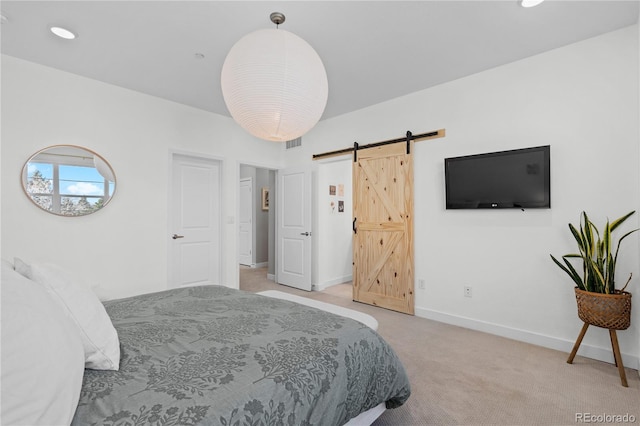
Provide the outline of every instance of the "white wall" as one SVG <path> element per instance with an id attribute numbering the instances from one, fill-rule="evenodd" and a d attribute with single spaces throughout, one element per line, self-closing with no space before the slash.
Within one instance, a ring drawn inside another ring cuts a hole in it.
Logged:
<path id="1" fill-rule="evenodd" d="M 240 129 L 231 119 L 3 55 L 2 60 L 2 139 L 1 151 L 2 188 L 2 258 L 11 259 L 15 256 L 35 261 L 54 262 L 70 270 L 89 285 L 100 285 L 105 292 L 115 297 L 165 289 L 167 285 L 167 253 L 170 242 L 167 219 L 168 201 L 168 177 L 170 152 L 186 152 L 221 158 L 223 162 L 223 275 L 226 285 L 238 287 L 237 224 L 239 160 L 279 166 L 280 145 L 255 139 Z M 23 192 L 20 183 L 20 171 L 25 161 L 37 150 L 55 144 L 82 145 L 99 153 L 110 162 L 116 173 L 117 185 L 115 196 L 106 208 L 94 214 L 78 218 L 59 217 L 47 213 L 32 205 Z"/>
<path id="2" fill-rule="evenodd" d="M 446 128 L 446 138 L 416 143 L 415 152 L 415 278 L 427 281 L 426 290 L 416 289 L 416 313 L 421 316 L 478 329 L 566 351 L 570 350 L 580 329 L 571 280 L 550 261 L 550 252 L 559 255 L 574 251 L 574 244 L 566 224 L 578 222 L 581 210 L 585 210 L 600 224 L 608 217 L 616 218 L 631 210 L 640 210 L 638 100 L 638 29 L 636 25 L 322 122 L 304 137 L 302 150 L 284 154 L 287 165 L 310 161 L 312 154 L 348 147 L 356 141 L 362 144 L 403 136 L 408 129 L 415 134 Z M 551 144 L 552 208 L 543 210 L 453 211 L 444 209 L 443 158 L 453 156 L 543 145 Z M 638 294 L 640 290 L 638 235 L 626 240 L 623 253 L 619 260 L 619 277 L 635 274 L 630 290 Z M 595 358 L 612 360 L 609 338 L 605 330 L 593 328 L 586 334 L 581 353 Z M 636 366 L 639 352 L 638 311 L 636 307 L 631 329 L 618 333 L 626 365 Z M 473 298 L 462 297 L 465 285 L 473 286 Z M 634 216 L 629 228 L 638 225 L 638 216 Z"/>
<path id="3" fill-rule="evenodd" d="M 315 290 L 322 290 L 332 285 L 352 281 L 352 182 L 351 162 L 350 157 L 339 161 L 321 162 L 317 165 L 317 206 L 315 210 L 317 215 L 317 231 L 314 238 L 317 242 L 317 254 L 316 258 L 317 274 L 313 281 Z M 344 201 L 344 212 L 338 212 L 338 201 Z M 336 195 L 330 195 L 329 190 L 330 185 L 336 186 Z M 342 184 L 344 188 L 343 196 L 339 195 L 337 186 Z M 335 203 L 332 209 L 331 202 Z"/>

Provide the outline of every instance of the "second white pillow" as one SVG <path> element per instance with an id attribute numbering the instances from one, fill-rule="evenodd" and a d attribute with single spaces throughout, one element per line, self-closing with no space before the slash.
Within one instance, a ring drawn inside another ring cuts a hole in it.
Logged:
<path id="1" fill-rule="evenodd" d="M 28 278 L 44 286 L 45 288 L 73 320 L 80 330 L 85 352 L 85 368 L 101 370 L 119 370 L 120 352 L 119 339 L 116 331 L 103 305 L 91 290 L 80 285 L 74 284 L 66 272 L 59 267 L 49 264 L 27 264 L 15 259 L 16 270 Z"/>

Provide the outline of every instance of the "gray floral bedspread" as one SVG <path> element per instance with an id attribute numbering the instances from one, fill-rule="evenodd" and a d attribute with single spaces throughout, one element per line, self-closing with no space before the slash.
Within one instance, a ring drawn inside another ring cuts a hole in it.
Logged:
<path id="1" fill-rule="evenodd" d="M 120 371 L 85 370 L 83 386 L 73 425 L 220 425 L 224 426 L 259 425 L 339 425 L 382 402 L 390 409 L 402 405 L 410 396 L 410 386 L 404 368 L 390 346 L 374 331 L 357 321 L 291 302 L 217 286 L 204 286 L 178 289 L 105 302 L 105 306 L 119 335 L 121 347 Z"/>

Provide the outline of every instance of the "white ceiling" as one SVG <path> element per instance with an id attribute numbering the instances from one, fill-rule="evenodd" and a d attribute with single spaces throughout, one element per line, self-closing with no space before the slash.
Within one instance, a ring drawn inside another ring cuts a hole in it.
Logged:
<path id="1" fill-rule="evenodd" d="M 269 18 L 270 12 L 279 11 L 287 16 L 281 27 L 300 36 L 314 47 L 324 62 L 329 82 L 329 99 L 323 118 L 329 118 L 517 60 L 636 23 L 639 13 L 639 0 L 609 1 L 548 0 L 533 9 L 522 8 L 517 0 L 482 1 L 182 1 L 2 1 L 0 7 L 7 20 L 1 27 L 1 47 L 2 53 L 223 115 L 229 115 L 223 100 L 220 85 L 220 73 L 226 54 L 238 39 L 254 30 L 274 27 Z M 78 34 L 77 40 L 69 41 L 56 38 L 47 29 L 52 25 L 65 26 Z M 196 53 L 204 54 L 204 59 L 196 59 Z"/>

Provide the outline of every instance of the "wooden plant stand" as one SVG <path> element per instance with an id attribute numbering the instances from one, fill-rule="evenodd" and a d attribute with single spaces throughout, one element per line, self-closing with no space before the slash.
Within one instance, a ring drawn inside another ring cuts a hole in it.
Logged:
<path id="1" fill-rule="evenodd" d="M 613 351 L 615 363 L 618 369 L 623 387 L 628 387 L 626 376 L 620 351 L 617 337 L 616 330 L 626 330 L 630 325 L 631 301 L 631 293 L 616 290 L 613 294 L 605 294 L 589 292 L 581 290 L 576 287 L 575 292 L 579 317 L 584 323 L 577 340 L 567 361 L 571 365 L 585 334 L 590 324 L 602 328 L 608 329 Z"/>
<path id="2" fill-rule="evenodd" d="M 615 364 L 618 369 L 621 381 L 622 386 L 628 387 L 628 385 L 625 372 L 621 355 L 619 348 L 617 336 L 615 329 L 608 329 L 612 346 L 614 356 Z M 589 324 L 585 322 L 575 343 L 567 361 L 567 363 L 572 364 L 574 358 L 577 352 L 585 334 L 589 326 Z"/>

